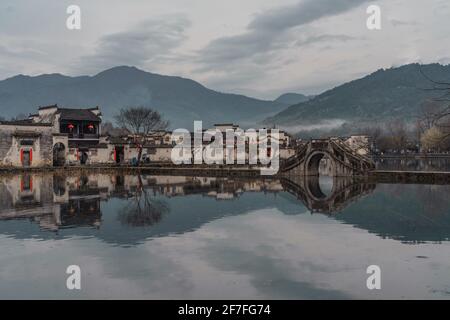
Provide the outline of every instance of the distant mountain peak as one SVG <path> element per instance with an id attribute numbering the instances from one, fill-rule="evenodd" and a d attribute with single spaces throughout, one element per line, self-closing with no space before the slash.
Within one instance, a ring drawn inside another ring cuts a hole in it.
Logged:
<path id="1" fill-rule="evenodd" d="M 266 125 L 295 126 L 299 127 L 303 124 L 309 124 L 331 119 L 342 119 L 352 123 L 372 122 L 377 121 L 383 122 L 396 118 L 400 118 L 407 121 L 415 119 L 421 104 L 428 99 L 439 97 L 443 93 L 425 89 L 434 87 L 431 80 L 450 83 L 450 65 L 445 66 L 438 63 L 423 65 L 416 63 L 406 65 L 384 69 L 380 69 L 359 79 L 350 81 L 327 91 L 310 100 L 292 105 L 278 114 L 265 120 Z"/>
<path id="2" fill-rule="evenodd" d="M 292 105 L 307 101 L 311 98 L 307 96 L 299 93 L 294 93 L 290 92 L 281 95 L 276 99 L 274 101 L 282 103 L 289 105 Z"/>
<path id="3" fill-rule="evenodd" d="M 144 71 L 133 66 L 117 66 L 103 71 L 93 76 L 70 77 L 59 74 L 45 74 L 33 77 L 21 75 L 8 79 L 0 81 L 0 108 L 6 117 L 13 117 L 20 113 L 28 114 L 36 112 L 37 106 L 57 103 L 60 107 L 71 106 L 100 106 L 105 120 L 109 122 L 121 107 L 147 105 L 160 112 L 171 124 L 172 128 L 191 128 L 195 120 L 202 120 L 205 127 L 222 122 L 231 122 L 243 125 L 252 125 L 282 110 L 287 105 L 277 102 L 260 100 L 238 95 L 218 92 L 207 88 L 191 79 L 174 76 L 168 76 Z"/>
<path id="4" fill-rule="evenodd" d="M 118 66 L 107 69 L 100 72 L 93 76 L 95 77 L 102 76 L 102 75 L 119 74 L 125 74 L 142 73 L 151 74 L 151 73 L 140 69 L 134 66 L 130 66 L 122 65 L 123 66 Z"/>

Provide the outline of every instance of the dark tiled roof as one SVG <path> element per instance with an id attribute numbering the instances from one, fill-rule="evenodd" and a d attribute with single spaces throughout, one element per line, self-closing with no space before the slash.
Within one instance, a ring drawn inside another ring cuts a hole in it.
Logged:
<path id="1" fill-rule="evenodd" d="M 127 140 L 122 138 L 123 137 L 118 137 L 110 136 L 109 139 L 110 143 L 113 144 L 126 144 L 127 142 Z"/>
<path id="2" fill-rule="evenodd" d="M 97 148 L 107 149 L 108 148 L 108 144 L 104 143 L 99 143 L 97 146 Z"/>
<path id="3" fill-rule="evenodd" d="M 96 121 L 101 121 L 101 120 L 95 113 L 90 110 L 92 109 L 76 109 L 58 108 L 58 112 L 60 115 L 60 119 L 63 120 L 77 120 Z"/>
<path id="4" fill-rule="evenodd" d="M 23 119 L 19 120 L 1 121 L 2 124 L 19 125 L 28 125 L 33 124 L 33 121 L 30 119 Z"/>
<path id="5" fill-rule="evenodd" d="M 90 143 L 76 143 L 69 141 L 69 148 L 89 149 L 106 149 L 108 148 L 108 144 L 104 143 L 96 143 L 98 144 Z"/>
<path id="6" fill-rule="evenodd" d="M 167 144 L 158 144 L 160 145 L 154 144 L 146 144 L 142 147 L 145 148 L 173 148 L 174 146 Z"/>
<path id="7" fill-rule="evenodd" d="M 30 119 L 23 119 L 25 120 L 20 120 L 4 121 L 0 121 L 0 124 L 5 125 L 25 126 L 44 127 L 50 127 L 53 125 L 49 123 L 36 123 L 34 122 Z"/>
<path id="8" fill-rule="evenodd" d="M 99 144 L 99 142 L 94 140 L 84 141 L 85 140 L 80 140 L 78 141 L 69 141 L 69 148 L 96 148 Z"/>
<path id="9" fill-rule="evenodd" d="M 41 134 L 40 132 L 30 131 L 16 131 L 13 135 L 13 136 L 20 137 L 37 137 L 41 136 Z"/>
<path id="10" fill-rule="evenodd" d="M 58 107 L 56 103 L 55 105 L 44 106 L 40 106 L 38 109 L 38 110 L 42 110 L 56 108 Z"/>

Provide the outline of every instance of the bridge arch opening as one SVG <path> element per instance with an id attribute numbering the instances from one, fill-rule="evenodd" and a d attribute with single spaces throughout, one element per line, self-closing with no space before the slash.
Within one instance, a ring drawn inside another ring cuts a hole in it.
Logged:
<path id="1" fill-rule="evenodd" d="M 308 159 L 306 166 L 307 173 L 310 178 L 308 181 L 308 186 L 313 196 L 318 199 L 322 199 L 326 198 L 332 194 L 333 190 L 334 163 L 328 153 L 324 152 L 314 152 Z"/>

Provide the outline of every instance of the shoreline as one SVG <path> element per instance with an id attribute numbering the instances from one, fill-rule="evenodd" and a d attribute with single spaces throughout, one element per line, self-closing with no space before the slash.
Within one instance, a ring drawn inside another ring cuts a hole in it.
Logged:
<path id="1" fill-rule="evenodd" d="M 389 159 L 449 159 L 450 161 L 450 154 L 406 154 L 404 155 L 374 155 L 373 154 L 372 159 L 376 160 Z"/>
<path id="2" fill-rule="evenodd" d="M 56 167 L 37 167 L 33 168 L 11 167 L 0 167 L 0 175 L 22 174 L 63 173 L 96 173 L 113 174 L 117 173 L 165 175 L 174 176 L 203 176 L 222 177 L 270 179 L 285 178 L 290 177 L 280 173 L 275 175 L 261 175 L 260 168 L 247 166 L 238 167 L 234 166 L 167 166 L 158 165 L 150 166 L 100 166 L 78 166 Z M 340 178 L 354 178 L 374 183 L 425 184 L 450 184 L 450 171 L 413 171 L 391 170 L 373 170 L 362 176 L 349 176 Z"/>

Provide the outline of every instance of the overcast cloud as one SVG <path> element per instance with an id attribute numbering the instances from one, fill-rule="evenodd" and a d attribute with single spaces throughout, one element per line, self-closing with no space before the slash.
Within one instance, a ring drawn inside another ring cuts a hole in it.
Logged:
<path id="1" fill-rule="evenodd" d="M 90 1 L 86 0 L 69 1 L 35 0 L 32 7 L 27 0 L 1 0 L 0 9 L 0 79 L 22 73 L 32 75 L 57 72 L 71 75 L 94 74 L 116 65 L 132 65 L 150 72 L 182 76 L 196 80 L 213 89 L 246 94 L 262 98 L 272 98 L 284 92 L 293 91 L 308 94 L 314 94 L 382 68 L 415 62 L 437 62 L 446 63 L 450 62 L 449 5 L 447 0 L 383 0 L 377 1 L 355 0 L 230 0 L 226 2 L 205 0 L 135 0 L 131 1 L 109 0 Z M 66 9 L 69 4 L 79 4 L 82 14 L 82 30 L 70 31 L 65 27 Z M 371 4 L 378 4 L 382 11 L 382 31 L 369 31 L 366 27 L 366 7 Z"/>
<path id="2" fill-rule="evenodd" d="M 74 67 L 74 69 L 86 73 L 90 73 L 94 70 L 102 70 L 124 64 L 135 66 L 145 66 L 148 68 L 155 67 L 160 63 L 170 58 L 173 49 L 179 46 L 186 38 L 185 30 L 190 24 L 189 20 L 182 16 L 168 16 L 160 18 L 144 20 L 133 28 L 125 31 L 102 36 L 99 40 L 96 48 L 94 54 L 82 57 Z"/>

